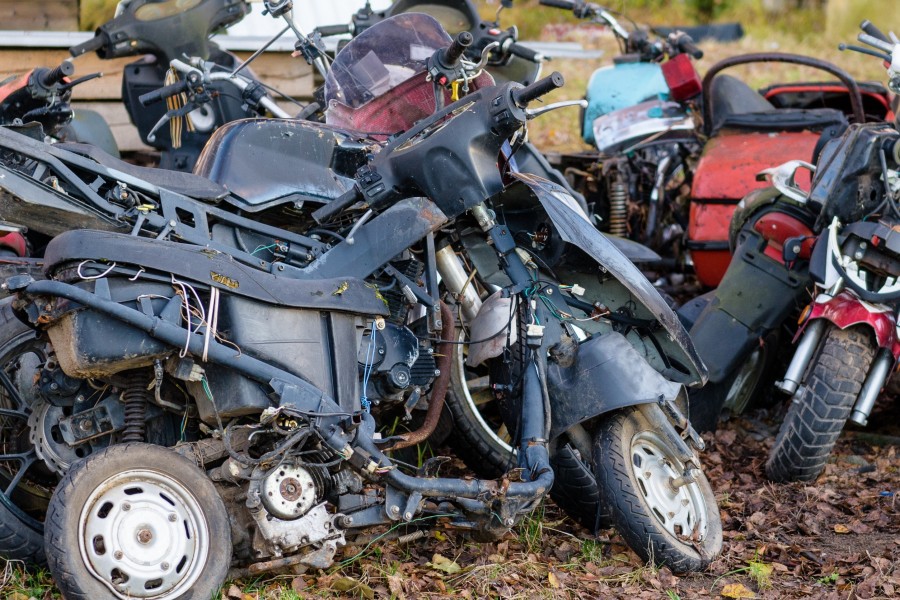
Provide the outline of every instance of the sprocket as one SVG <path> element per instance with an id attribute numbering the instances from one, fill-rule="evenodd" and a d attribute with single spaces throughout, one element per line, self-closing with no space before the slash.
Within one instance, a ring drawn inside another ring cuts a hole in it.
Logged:
<path id="1" fill-rule="evenodd" d="M 62 408 L 54 406 L 44 399 L 37 398 L 32 407 L 32 411 L 28 421 L 30 432 L 29 438 L 39 459 L 53 472 L 63 476 L 72 463 L 83 457 L 79 453 L 78 448 L 68 445 L 62 437 L 58 424 L 66 416 Z"/>

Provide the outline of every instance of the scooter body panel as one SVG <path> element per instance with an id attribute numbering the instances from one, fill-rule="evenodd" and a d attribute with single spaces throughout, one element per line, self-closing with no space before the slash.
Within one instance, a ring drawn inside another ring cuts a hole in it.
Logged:
<path id="1" fill-rule="evenodd" d="M 667 100 L 669 92 L 661 68 L 657 63 L 625 63 L 599 69 L 593 73 L 587 87 L 586 97 L 588 105 L 584 112 L 582 126 L 582 135 L 585 141 L 592 145 L 596 143 L 593 126 L 595 119 L 611 112 L 632 106 L 651 99 Z"/>

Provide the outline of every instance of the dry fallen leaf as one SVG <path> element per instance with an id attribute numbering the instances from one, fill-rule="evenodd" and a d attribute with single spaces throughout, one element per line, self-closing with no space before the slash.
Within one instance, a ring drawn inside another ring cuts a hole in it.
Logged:
<path id="1" fill-rule="evenodd" d="M 835 533 L 842 534 L 846 534 L 850 532 L 850 529 L 846 526 L 842 524 L 835 524 L 834 529 Z"/>
<path id="2" fill-rule="evenodd" d="M 427 563 L 427 565 L 436 570 L 444 572 L 451 575 L 459 572 L 461 568 L 456 562 L 440 554 L 434 554 L 431 562 Z"/>
<path id="3" fill-rule="evenodd" d="M 721 596 L 728 598 L 741 599 L 751 599 L 756 597 L 755 593 L 741 583 L 732 583 L 724 586 L 721 592 Z"/>
<path id="4" fill-rule="evenodd" d="M 548 571 L 547 579 L 551 587 L 555 589 L 560 589 L 560 582 L 558 578 L 555 573 L 551 570 L 552 571 Z"/>

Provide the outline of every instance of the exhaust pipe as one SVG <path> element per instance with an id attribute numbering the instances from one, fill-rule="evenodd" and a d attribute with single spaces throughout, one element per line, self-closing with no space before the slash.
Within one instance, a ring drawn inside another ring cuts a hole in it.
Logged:
<path id="1" fill-rule="evenodd" d="M 853 422 L 861 426 L 867 425 L 867 419 L 881 390 L 886 382 L 894 363 L 894 358 L 890 349 L 884 347 L 878 353 L 867 376 L 849 419 Z"/>
<path id="2" fill-rule="evenodd" d="M 775 383 L 776 387 L 788 395 L 792 395 L 797 391 L 800 381 L 825 330 L 826 320 L 816 320 L 808 325 L 791 361 L 783 380 Z"/>
<path id="3" fill-rule="evenodd" d="M 471 323 L 481 308 L 482 302 L 472 281 L 450 245 L 443 247 L 435 253 L 438 271 L 447 289 L 457 296 L 464 318 Z"/>

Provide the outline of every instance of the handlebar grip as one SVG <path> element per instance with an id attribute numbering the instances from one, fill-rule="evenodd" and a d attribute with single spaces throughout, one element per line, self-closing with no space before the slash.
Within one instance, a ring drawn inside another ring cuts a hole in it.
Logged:
<path id="1" fill-rule="evenodd" d="M 684 52 L 696 59 L 702 59 L 705 53 L 698 47 L 689 35 L 684 34 L 679 42 L 679 48 Z"/>
<path id="2" fill-rule="evenodd" d="M 313 212 L 312 215 L 316 222 L 321 223 L 328 221 L 334 216 L 357 202 L 362 196 L 355 184 L 352 188 L 337 198 Z"/>
<path id="3" fill-rule="evenodd" d="M 64 78 L 73 74 L 75 70 L 74 66 L 70 60 L 65 60 L 57 67 L 55 69 L 49 70 L 41 77 L 41 84 L 46 87 L 50 87 L 61 82 Z"/>
<path id="4" fill-rule="evenodd" d="M 571 0 L 539 0 L 539 4 L 545 6 L 564 9 L 570 10 L 574 10 L 575 6 L 575 2 Z"/>
<path id="5" fill-rule="evenodd" d="M 528 103 L 550 92 L 563 86 L 565 82 L 563 75 L 555 70 L 551 75 L 532 84 L 526 87 L 512 91 L 513 99 L 519 106 L 524 106 Z"/>
<path id="6" fill-rule="evenodd" d="M 465 51 L 473 43 L 473 36 L 467 30 L 459 33 L 450 46 L 445 51 L 442 58 L 446 66 L 455 66 Z"/>
<path id="7" fill-rule="evenodd" d="M 185 81 L 179 81 L 179 82 L 163 87 L 143 95 L 139 96 L 138 100 L 144 107 L 160 101 L 166 98 L 183 92 L 188 90 L 188 83 Z"/>
<path id="8" fill-rule="evenodd" d="M 80 44 L 71 47 L 69 50 L 70 56 L 77 57 L 85 53 L 98 50 L 104 46 L 106 42 L 106 37 L 101 34 L 94 37 Z"/>
<path id="9" fill-rule="evenodd" d="M 891 43 L 891 40 L 870 21 L 871 20 L 866 19 L 861 22 L 860 27 L 863 31 L 869 35 L 887 43 Z"/>
<path id="10" fill-rule="evenodd" d="M 316 27 L 315 30 L 323 37 L 354 33 L 351 24 L 341 24 L 339 25 L 325 25 Z"/>
<path id="11" fill-rule="evenodd" d="M 540 53 L 517 43 L 511 43 L 506 49 L 508 53 L 533 62 L 538 63 L 543 61 L 544 56 Z"/>

